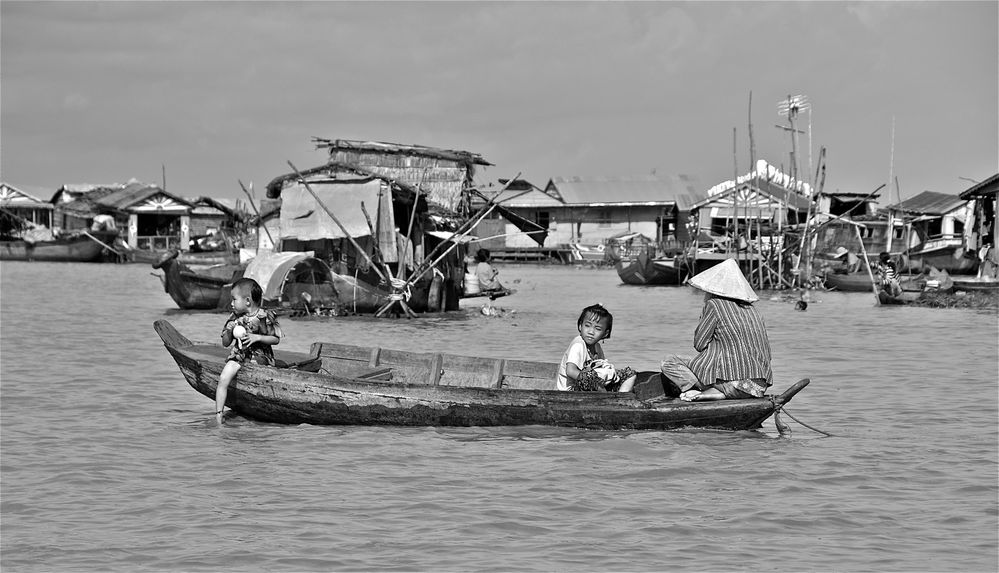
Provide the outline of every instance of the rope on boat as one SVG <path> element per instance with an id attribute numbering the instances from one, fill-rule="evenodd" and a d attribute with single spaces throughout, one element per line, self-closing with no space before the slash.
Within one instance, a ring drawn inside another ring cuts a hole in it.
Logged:
<path id="1" fill-rule="evenodd" d="M 389 299 L 393 301 L 408 301 L 411 297 L 411 291 L 409 283 L 404 280 L 396 278 L 392 278 L 390 282 L 392 287 L 393 291 L 389 296 Z"/>
<path id="2" fill-rule="evenodd" d="M 793 420 L 803 426 L 818 433 L 822 434 L 828 437 L 833 437 L 834 435 L 830 433 L 820 430 L 801 421 L 794 416 L 783 407 L 778 410 L 786 414 Z"/>

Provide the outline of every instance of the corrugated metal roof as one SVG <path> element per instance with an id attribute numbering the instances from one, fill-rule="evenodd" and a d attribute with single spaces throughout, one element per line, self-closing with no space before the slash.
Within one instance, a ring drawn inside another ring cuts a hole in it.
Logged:
<path id="1" fill-rule="evenodd" d="M 887 209 L 895 211 L 902 211 L 916 214 L 943 215 L 963 206 L 966 204 L 966 200 L 960 198 L 959 196 L 936 192 L 929 191 L 925 191 L 913 197 L 887 207 Z"/>
<path id="2" fill-rule="evenodd" d="M 683 175 L 660 176 L 656 175 L 639 176 L 597 177 L 556 177 L 551 179 L 544 190 L 550 195 L 561 197 L 566 205 L 663 205 L 676 204 L 679 209 L 685 210 L 705 196 L 698 190 L 699 184 L 693 177 Z"/>
<path id="3" fill-rule="evenodd" d="M 808 198 L 793 190 L 771 181 L 763 179 L 754 179 L 713 195 L 694 204 L 692 208 L 702 208 L 708 206 L 715 208 L 731 207 L 733 201 L 732 197 L 738 193 L 738 199 L 742 202 L 749 202 L 755 204 L 763 204 L 768 203 L 768 199 L 778 202 L 788 208 L 798 211 L 807 211 L 810 202 Z"/>
<path id="4" fill-rule="evenodd" d="M 52 208 L 51 204 L 14 186 L 4 182 L 0 182 L 0 204 L 6 205 L 27 206 L 38 208 Z"/>
<path id="5" fill-rule="evenodd" d="M 967 200 L 988 195 L 996 195 L 999 191 L 999 173 L 994 175 L 964 191 L 959 196 L 963 199 Z"/>

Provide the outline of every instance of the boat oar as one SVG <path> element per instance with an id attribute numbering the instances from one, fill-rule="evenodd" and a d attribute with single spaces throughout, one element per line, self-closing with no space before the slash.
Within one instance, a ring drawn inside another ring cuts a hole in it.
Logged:
<path id="1" fill-rule="evenodd" d="M 854 223 L 854 228 L 860 244 L 866 268 L 870 278 L 874 295 L 878 305 L 881 305 L 877 284 L 870 266 L 870 264 L 864 243 L 858 225 Z"/>
<path id="2" fill-rule="evenodd" d="M 349 233 L 344 226 L 339 220 L 325 205 L 298 170 L 289 160 L 287 162 L 308 192 L 313 195 L 317 203 L 338 226 L 350 242 L 371 266 L 378 276 L 386 283 L 390 282 L 370 257 Z"/>
<path id="3" fill-rule="evenodd" d="M 238 180 L 240 186 L 249 199 L 250 205 L 257 216 L 258 222 L 263 228 L 272 246 L 276 248 L 276 245 L 266 226 L 261 219 L 260 213 L 255 205 L 251 194 L 242 183 L 241 180 Z M 257 245 L 257 249 L 259 253 L 259 239 Z"/>

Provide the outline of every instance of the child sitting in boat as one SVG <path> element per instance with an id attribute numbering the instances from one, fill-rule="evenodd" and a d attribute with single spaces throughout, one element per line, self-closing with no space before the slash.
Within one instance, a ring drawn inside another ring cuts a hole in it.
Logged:
<path id="1" fill-rule="evenodd" d="M 498 271 L 491 266 L 490 261 L 490 253 L 487 249 L 481 248 L 477 251 L 475 258 L 477 262 L 475 273 L 477 277 L 480 290 L 483 291 L 500 290 L 504 289 L 503 285 L 497 280 Z"/>
<path id="2" fill-rule="evenodd" d="M 613 315 L 599 303 L 583 309 L 577 321 L 577 328 L 579 335 L 574 338 L 562 357 L 557 374 L 556 387 L 559 390 L 590 391 L 613 391 L 628 392 L 632 390 L 636 377 L 631 368 L 617 370 L 606 359 L 600 341 L 610 337 L 613 324 Z"/>
<path id="3" fill-rule="evenodd" d="M 245 362 L 252 361 L 265 365 L 274 365 L 275 361 L 272 346 L 277 345 L 283 335 L 279 324 L 273 312 L 262 308 L 262 289 L 254 279 L 242 278 L 234 283 L 231 289 L 231 312 L 221 333 L 223 346 L 234 345 L 221 372 L 216 392 L 216 421 L 221 424 L 229 385 Z"/>

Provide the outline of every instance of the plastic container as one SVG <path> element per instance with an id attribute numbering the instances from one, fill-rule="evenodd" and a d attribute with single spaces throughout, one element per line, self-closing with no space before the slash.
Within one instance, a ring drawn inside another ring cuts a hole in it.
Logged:
<path id="1" fill-rule="evenodd" d="M 466 295 L 479 294 L 481 291 L 478 278 L 476 274 L 471 272 L 464 275 L 464 292 Z"/>

